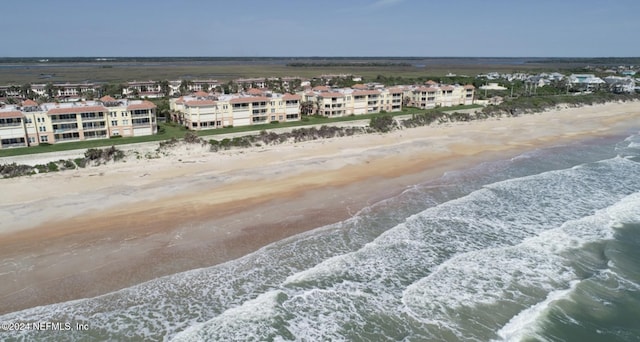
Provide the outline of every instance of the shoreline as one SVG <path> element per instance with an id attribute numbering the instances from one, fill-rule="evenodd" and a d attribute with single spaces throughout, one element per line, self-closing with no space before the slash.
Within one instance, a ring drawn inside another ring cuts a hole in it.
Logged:
<path id="1" fill-rule="evenodd" d="M 96 296 L 162 276 L 232 260 L 289 236 L 343 220 L 366 206 L 398 194 L 409 186 L 439 177 L 445 172 L 459 169 L 485 161 L 508 158 L 529 150 L 570 141 L 624 133 L 640 118 L 640 104 L 632 102 L 579 107 L 516 117 L 412 128 L 385 134 L 373 134 L 211 153 L 197 146 L 183 146 L 162 159 L 142 159 L 77 170 L 0 180 L 4 195 L 0 199 L 0 212 L 6 219 L 0 225 L 0 314 L 51 303 Z"/>

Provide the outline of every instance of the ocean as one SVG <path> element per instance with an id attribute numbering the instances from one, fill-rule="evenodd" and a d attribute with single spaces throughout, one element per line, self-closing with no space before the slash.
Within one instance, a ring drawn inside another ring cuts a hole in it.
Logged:
<path id="1" fill-rule="evenodd" d="M 515 157 L 487 162 L 408 188 L 403 193 L 370 206 L 346 220 L 276 242 L 242 258 L 212 267 L 171 275 L 102 296 L 28 309 L 0 316 L 0 322 L 38 322 L 69 323 L 70 331 L 20 331 L 0 332 L 1 340 L 91 341 L 465 341 L 640 341 L 640 133 L 630 132 L 622 136 L 599 137 L 528 151 Z"/>

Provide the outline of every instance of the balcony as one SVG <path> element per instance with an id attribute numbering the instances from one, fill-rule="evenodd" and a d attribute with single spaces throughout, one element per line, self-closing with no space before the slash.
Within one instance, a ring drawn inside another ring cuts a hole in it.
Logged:
<path id="1" fill-rule="evenodd" d="M 27 146 L 26 143 L 22 142 L 23 143 L 18 143 L 2 144 L 1 148 L 10 148 L 21 147 L 25 147 Z"/>
<path id="2" fill-rule="evenodd" d="M 103 116 L 99 117 L 88 117 L 84 118 L 83 116 L 82 121 L 84 122 L 100 121 L 104 121 L 105 119 L 105 117 Z"/>
<path id="3" fill-rule="evenodd" d="M 133 118 L 142 118 L 140 117 L 144 118 L 149 117 L 150 114 L 148 113 L 138 113 L 136 114 L 132 113 L 131 116 Z"/>
<path id="4" fill-rule="evenodd" d="M 133 121 L 132 126 L 137 127 L 145 126 L 149 126 L 153 123 L 149 122 L 134 122 Z"/>
<path id="5" fill-rule="evenodd" d="M 103 126 L 83 126 L 83 130 L 86 131 L 104 130 L 106 127 L 106 125 L 101 125 Z"/>
<path id="6" fill-rule="evenodd" d="M 17 127 L 22 126 L 22 122 L 16 122 L 14 123 L 2 123 L 1 122 L 0 127 Z"/>
<path id="7" fill-rule="evenodd" d="M 52 122 L 53 123 L 75 123 L 77 122 L 77 118 L 67 119 L 59 119 L 53 117 L 51 118 Z"/>
<path id="8" fill-rule="evenodd" d="M 78 128 L 68 128 L 64 129 L 54 129 L 54 133 L 58 133 L 73 132 L 77 132 L 78 130 Z"/>

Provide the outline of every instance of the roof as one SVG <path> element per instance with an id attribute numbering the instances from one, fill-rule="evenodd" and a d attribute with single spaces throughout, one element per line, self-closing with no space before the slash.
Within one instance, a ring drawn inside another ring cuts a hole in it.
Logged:
<path id="1" fill-rule="evenodd" d="M 288 93 L 283 95 L 283 100 L 301 100 L 301 95 L 288 94 Z"/>
<path id="2" fill-rule="evenodd" d="M 341 93 L 335 92 L 326 92 L 318 94 L 319 97 L 325 98 L 340 97 L 344 97 L 345 95 Z"/>
<path id="3" fill-rule="evenodd" d="M 271 100 L 267 97 L 263 97 L 253 96 L 251 97 L 246 97 L 234 98 L 229 101 L 231 104 L 238 103 L 242 103 L 261 102 L 266 102 Z"/>
<path id="4" fill-rule="evenodd" d="M 430 85 L 437 85 L 438 83 L 432 80 L 429 80 L 425 82 L 425 84 Z"/>
<path id="5" fill-rule="evenodd" d="M 435 92 L 439 90 L 438 88 L 428 87 L 420 87 L 414 90 L 422 92 Z"/>
<path id="6" fill-rule="evenodd" d="M 263 93 L 263 91 L 255 88 L 250 88 L 248 91 L 247 89 L 247 93 L 251 95 L 262 95 Z"/>
<path id="7" fill-rule="evenodd" d="M 149 101 L 145 100 L 140 103 L 134 104 L 127 106 L 127 110 L 147 109 L 152 109 L 156 108 L 156 105 Z"/>
<path id="8" fill-rule="evenodd" d="M 99 100 L 104 103 L 108 103 L 117 102 L 117 100 L 112 97 L 108 95 L 101 97 Z"/>
<path id="9" fill-rule="evenodd" d="M 363 84 L 356 84 L 351 87 L 354 89 L 359 89 L 361 90 L 368 89 L 368 86 L 367 86 Z"/>
<path id="10" fill-rule="evenodd" d="M 200 97 L 205 97 L 209 96 L 209 94 L 203 91 L 198 91 L 194 93 L 195 96 Z"/>
<path id="11" fill-rule="evenodd" d="M 354 91 L 353 94 L 354 96 L 369 95 L 379 95 L 380 93 L 379 91 L 373 90 L 361 90 L 359 91 Z"/>
<path id="12" fill-rule="evenodd" d="M 23 114 L 19 111 L 0 111 L 0 118 L 18 118 L 23 117 Z"/>
<path id="13" fill-rule="evenodd" d="M 465 84 L 464 89 L 475 89 L 475 86 L 474 86 L 470 84 L 466 85 Z"/>
<path id="14" fill-rule="evenodd" d="M 329 91 L 330 89 L 330 87 L 326 86 L 317 86 L 312 88 L 313 91 Z"/>
<path id="15" fill-rule="evenodd" d="M 192 107 L 199 107 L 212 106 L 216 105 L 216 101 L 210 100 L 194 100 L 192 101 L 186 101 L 186 105 Z"/>
<path id="16" fill-rule="evenodd" d="M 455 89 L 455 87 L 447 85 L 448 86 L 441 86 L 440 89 L 444 91 L 450 91 Z"/>
<path id="17" fill-rule="evenodd" d="M 27 99 L 23 101 L 22 104 L 24 107 L 31 107 L 38 106 L 38 104 L 34 101 L 30 99 Z"/>
<path id="18" fill-rule="evenodd" d="M 79 113 L 90 112 L 106 112 L 109 110 L 102 106 L 75 106 L 71 107 L 67 107 L 57 108 L 50 109 L 47 113 L 48 115 L 67 114 Z"/>

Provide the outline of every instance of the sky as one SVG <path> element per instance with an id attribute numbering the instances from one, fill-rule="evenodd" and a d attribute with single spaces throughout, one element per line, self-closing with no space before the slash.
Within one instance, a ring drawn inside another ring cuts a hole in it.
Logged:
<path id="1" fill-rule="evenodd" d="M 298 56 L 346 56 L 494 57 L 640 57 L 640 0 L 597 1 L 593 0 L 437 0 L 218 0 L 112 0 L 106 1 L 84 0 L 23 0 L 3 2 L 0 29 L 4 38 L 0 50 L 0 57 L 222 56 L 263 57 Z"/>

